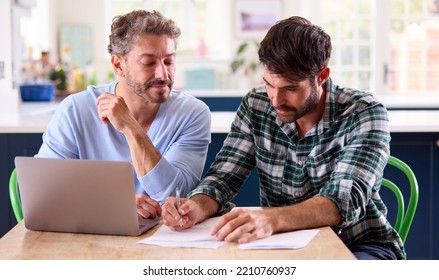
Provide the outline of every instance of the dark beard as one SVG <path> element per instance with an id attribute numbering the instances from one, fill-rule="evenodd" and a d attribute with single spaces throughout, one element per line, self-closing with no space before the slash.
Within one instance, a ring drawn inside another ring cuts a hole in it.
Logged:
<path id="1" fill-rule="evenodd" d="M 313 110 L 318 106 L 319 101 L 319 97 L 317 87 L 314 82 L 312 83 L 310 96 L 307 99 L 305 103 L 302 108 L 299 109 L 286 106 L 281 106 L 276 108 L 289 111 L 294 113 L 293 114 L 288 116 L 282 116 L 278 115 L 279 119 L 284 123 L 291 123 L 302 117 Z"/>

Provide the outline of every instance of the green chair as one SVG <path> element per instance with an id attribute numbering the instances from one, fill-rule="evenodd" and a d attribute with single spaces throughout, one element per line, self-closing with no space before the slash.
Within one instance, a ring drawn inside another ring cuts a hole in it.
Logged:
<path id="1" fill-rule="evenodd" d="M 411 169 L 406 163 L 399 159 L 393 156 L 389 156 L 388 164 L 398 169 L 404 173 L 407 177 L 410 188 L 410 194 L 406 211 L 405 208 L 405 204 L 404 197 L 399 187 L 394 183 L 388 179 L 384 178 L 382 180 L 382 185 L 388 188 L 395 194 L 398 208 L 397 212 L 396 221 L 394 227 L 399 234 L 403 242 L 405 243 L 406 239 L 412 223 L 416 210 L 418 202 L 419 196 L 418 182 L 414 173 Z"/>
<path id="2" fill-rule="evenodd" d="M 18 222 L 20 222 L 23 218 L 23 216 L 21 202 L 18 189 L 18 184 L 17 179 L 16 170 L 14 169 L 11 174 L 9 182 L 9 194 L 12 208 L 17 221 Z"/>

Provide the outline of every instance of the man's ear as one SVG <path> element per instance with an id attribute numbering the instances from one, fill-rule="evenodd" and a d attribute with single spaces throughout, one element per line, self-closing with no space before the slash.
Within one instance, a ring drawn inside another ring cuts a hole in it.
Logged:
<path id="1" fill-rule="evenodd" d="M 124 65 L 124 61 L 122 56 L 113 54 L 112 56 L 111 54 L 111 62 L 113 66 L 114 73 L 119 77 L 125 77 Z"/>
<path id="2" fill-rule="evenodd" d="M 330 75 L 330 68 L 328 67 L 326 67 L 320 71 L 318 81 L 319 81 L 319 85 L 321 85 L 325 83 L 328 79 Z"/>

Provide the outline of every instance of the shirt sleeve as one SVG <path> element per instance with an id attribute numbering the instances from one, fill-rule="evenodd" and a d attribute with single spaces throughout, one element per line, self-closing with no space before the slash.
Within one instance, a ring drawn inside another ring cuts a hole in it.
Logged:
<path id="1" fill-rule="evenodd" d="M 72 121 L 68 114 L 72 109 L 72 100 L 68 97 L 59 104 L 57 109 L 49 122 L 47 130 L 43 134 L 43 142 L 36 157 L 55 158 L 79 158 L 77 139 L 71 123 Z"/>
<path id="2" fill-rule="evenodd" d="M 186 196 L 190 191 L 196 187 L 202 175 L 209 145 L 211 138 L 211 115 L 207 106 L 203 104 L 203 106 L 198 106 L 199 110 L 193 110 L 198 113 L 189 113 L 190 118 L 176 140 L 168 146 L 170 147 L 162 153 L 162 158 L 154 168 L 144 176 L 138 178 L 143 189 L 150 197 L 162 203 L 170 195 L 175 195 L 175 189 L 179 185 L 182 196 Z"/>
<path id="3" fill-rule="evenodd" d="M 338 207 L 343 218 L 342 228 L 350 226 L 355 224 L 366 216 L 366 208 L 370 206 L 370 201 L 378 197 L 378 191 L 380 187 L 383 171 L 388 159 L 390 152 L 389 148 L 390 136 L 388 124 L 388 117 L 386 109 L 380 104 L 375 104 L 367 108 L 354 113 L 350 113 L 347 119 L 347 123 L 351 128 L 349 135 L 346 135 L 347 142 L 337 159 L 336 166 L 325 186 L 321 189 L 319 194 L 332 200 Z"/>

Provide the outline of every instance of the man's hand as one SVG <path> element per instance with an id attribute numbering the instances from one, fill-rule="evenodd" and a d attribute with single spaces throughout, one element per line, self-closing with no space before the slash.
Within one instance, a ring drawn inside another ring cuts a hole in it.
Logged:
<path id="1" fill-rule="evenodd" d="M 181 198 L 181 204 L 179 209 L 177 209 L 177 201 L 175 197 L 168 197 L 162 207 L 163 223 L 171 229 L 176 231 L 192 227 L 197 223 L 205 219 L 203 216 L 203 210 L 201 206 L 193 200 Z"/>
<path id="2" fill-rule="evenodd" d="M 137 213 L 142 217 L 145 218 L 151 218 L 153 219 L 157 217 L 157 216 L 160 217 L 162 213 L 161 208 L 159 203 L 153 199 L 149 197 L 144 194 L 136 194 Z"/>
<path id="3" fill-rule="evenodd" d="M 115 129 L 124 134 L 128 124 L 136 122 L 130 111 L 123 98 L 106 92 L 97 98 L 96 102 L 98 109 L 98 114 L 103 123 L 107 124 L 111 123 Z"/>
<path id="4" fill-rule="evenodd" d="M 245 243 L 270 236 L 273 234 L 273 229 L 272 218 L 269 211 L 242 209 L 235 209 L 221 217 L 215 226 L 211 229 L 211 235 L 215 235 L 217 240 L 222 240 L 230 242 L 238 241 L 240 243 Z"/>

